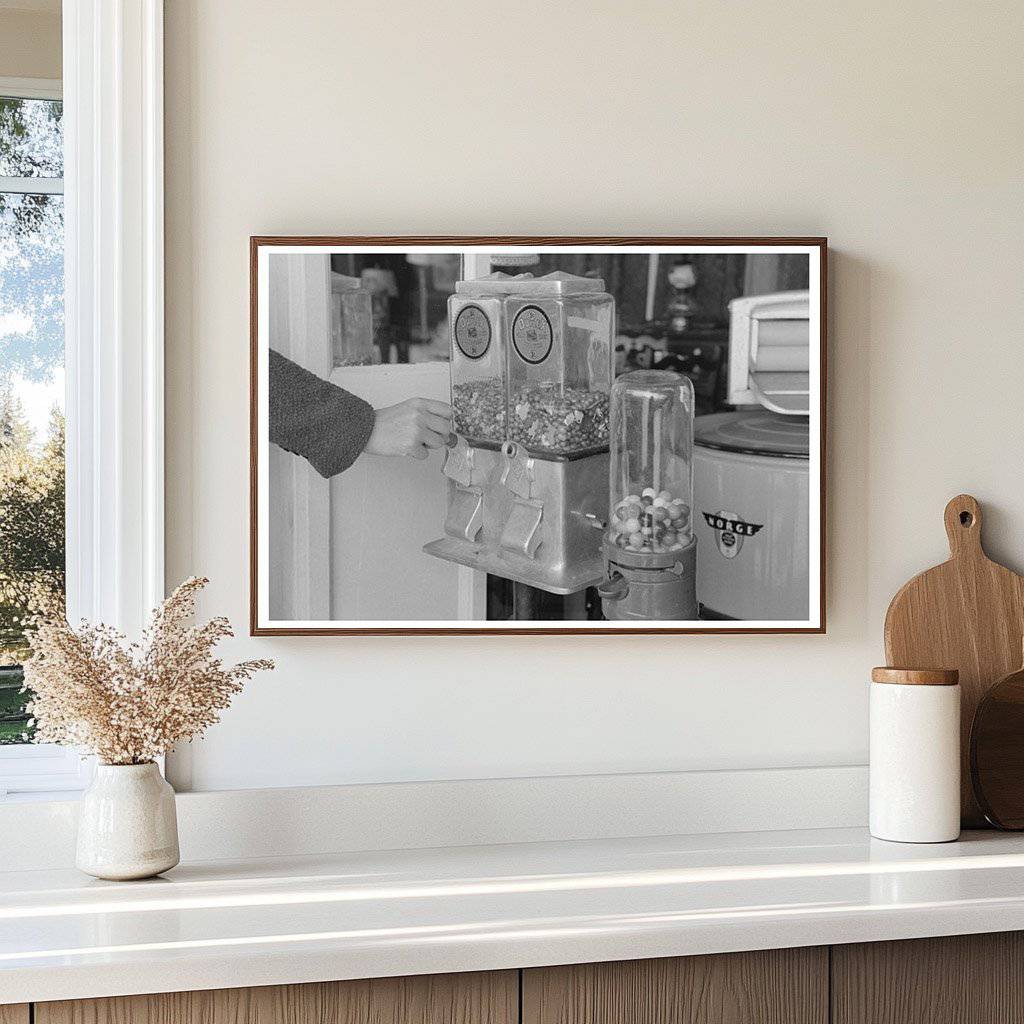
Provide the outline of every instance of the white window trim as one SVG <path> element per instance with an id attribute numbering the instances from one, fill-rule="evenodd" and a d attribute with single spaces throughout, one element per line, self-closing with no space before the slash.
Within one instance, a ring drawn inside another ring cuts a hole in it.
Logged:
<path id="1" fill-rule="evenodd" d="M 150 610 L 164 597 L 163 478 L 163 0 L 63 0 L 63 88 L 65 139 L 65 284 L 67 471 L 67 602 L 69 619 L 99 620 L 137 636 Z M 61 795 L 85 786 L 92 768 L 73 752 L 38 746 L 6 748 L 0 761 L 0 793 Z"/>
<path id="2" fill-rule="evenodd" d="M 60 79 L 13 77 L 0 76 L 0 95 L 25 99 L 61 100 L 62 96 L 62 83 Z"/>

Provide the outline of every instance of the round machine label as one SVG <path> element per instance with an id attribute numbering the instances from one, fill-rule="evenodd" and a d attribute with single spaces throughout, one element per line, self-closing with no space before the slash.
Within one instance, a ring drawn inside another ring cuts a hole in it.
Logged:
<path id="1" fill-rule="evenodd" d="M 530 305 L 521 309 L 514 318 L 512 329 L 512 340 L 516 351 L 525 362 L 537 364 L 544 361 L 550 353 L 553 345 L 553 332 L 550 320 L 543 310 L 536 306 Z"/>
<path id="2" fill-rule="evenodd" d="M 457 315 L 454 328 L 455 340 L 459 348 L 468 358 L 479 359 L 488 351 L 491 340 L 491 324 L 486 314 L 479 306 L 467 305 Z"/>

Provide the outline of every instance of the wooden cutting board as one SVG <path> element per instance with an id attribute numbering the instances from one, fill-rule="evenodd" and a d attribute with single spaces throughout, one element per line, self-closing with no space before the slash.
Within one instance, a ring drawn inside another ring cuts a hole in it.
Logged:
<path id="1" fill-rule="evenodd" d="M 896 593 L 887 611 L 884 634 L 887 665 L 904 668 L 958 668 L 962 693 L 961 730 L 961 814 L 964 827 L 984 827 L 986 823 L 972 792 L 969 765 L 970 730 L 976 707 L 990 686 L 1020 667 L 1022 636 L 1024 632 L 1024 578 L 987 558 L 982 546 L 982 511 L 977 501 L 969 495 L 958 495 L 946 505 L 944 517 L 951 559 L 914 577 Z"/>

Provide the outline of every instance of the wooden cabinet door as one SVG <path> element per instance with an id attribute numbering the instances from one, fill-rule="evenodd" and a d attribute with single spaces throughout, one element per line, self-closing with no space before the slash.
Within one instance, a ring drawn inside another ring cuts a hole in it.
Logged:
<path id="1" fill-rule="evenodd" d="M 313 984 L 163 994 L 35 1004 L 35 1024 L 516 1024 L 518 1013 L 518 979 L 515 971 L 503 971 Z"/>
<path id="2" fill-rule="evenodd" d="M 29 1024 L 30 1018 L 28 1004 L 9 1004 L 7 1005 L 0 1005 L 0 1024 Z"/>
<path id="3" fill-rule="evenodd" d="M 826 1024 L 828 1017 L 828 950 L 821 948 L 775 950 L 524 970 L 523 983 L 523 1024 Z"/>
<path id="4" fill-rule="evenodd" d="M 988 934 L 834 946 L 832 957 L 833 1024 L 1024 1024 L 1024 933 Z"/>

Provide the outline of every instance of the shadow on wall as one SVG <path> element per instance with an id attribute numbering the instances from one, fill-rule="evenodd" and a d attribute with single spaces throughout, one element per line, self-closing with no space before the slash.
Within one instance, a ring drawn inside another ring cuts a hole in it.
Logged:
<path id="1" fill-rule="evenodd" d="M 858 624 L 857 635 L 844 638 L 851 640 L 881 636 L 881 623 L 869 622 L 871 564 L 866 557 L 844 564 L 841 578 L 835 570 L 837 551 L 868 552 L 872 516 L 870 488 L 871 418 L 871 375 L 874 340 L 871 314 L 872 292 L 880 287 L 879 269 L 842 251 L 829 248 L 829 266 L 827 333 L 828 390 L 825 429 L 827 437 L 827 464 L 822 467 L 826 482 L 826 549 L 829 557 L 825 575 L 830 634 L 836 636 L 835 622 Z M 840 445 L 830 425 L 837 422 L 861 424 L 861 429 L 843 437 Z"/>

